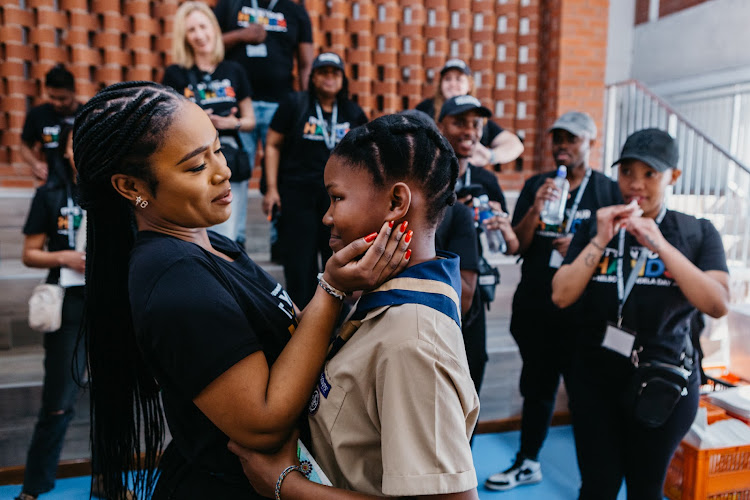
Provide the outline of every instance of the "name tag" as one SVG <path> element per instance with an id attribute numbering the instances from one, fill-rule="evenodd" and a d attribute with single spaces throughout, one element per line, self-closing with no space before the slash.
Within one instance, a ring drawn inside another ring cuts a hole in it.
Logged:
<path id="1" fill-rule="evenodd" d="M 549 267 L 557 269 L 562 265 L 564 258 L 560 252 L 555 249 L 553 249 L 551 253 L 549 263 Z"/>
<path id="2" fill-rule="evenodd" d="M 246 57 L 259 57 L 264 58 L 268 55 L 266 43 L 254 45 L 246 44 Z"/>
<path id="3" fill-rule="evenodd" d="M 318 387 L 320 391 L 324 398 L 327 398 L 329 393 L 331 389 L 331 385 L 327 380 L 325 375 L 325 371 L 323 370 L 320 375 L 319 380 Z"/>
<path id="4" fill-rule="evenodd" d="M 629 358 L 631 356 L 635 339 L 635 334 L 618 327 L 613 324 L 608 323 L 603 341 L 602 346 Z"/>

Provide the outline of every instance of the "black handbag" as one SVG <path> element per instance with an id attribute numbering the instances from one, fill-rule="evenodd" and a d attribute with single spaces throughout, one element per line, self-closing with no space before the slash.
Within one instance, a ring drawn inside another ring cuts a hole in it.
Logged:
<path id="1" fill-rule="evenodd" d="M 498 269 L 489 264 L 485 258 L 480 255 L 478 262 L 478 286 L 481 300 L 489 311 L 490 307 L 490 304 L 495 300 L 496 288 L 500 281 L 500 273 Z"/>
<path id="2" fill-rule="evenodd" d="M 251 175 L 251 165 L 247 154 L 241 145 L 241 141 L 235 140 L 239 147 L 235 147 L 225 142 L 222 142 L 222 151 L 226 159 L 228 166 L 232 172 L 231 181 L 234 182 L 243 181 L 249 179 Z"/>
<path id="3" fill-rule="evenodd" d="M 688 395 L 688 386 L 694 363 L 693 358 L 694 351 L 691 339 L 686 336 L 686 342 L 682 357 L 682 362 L 680 366 L 653 360 L 637 364 L 629 386 L 625 394 L 625 407 L 630 410 L 635 421 L 647 428 L 656 428 L 661 426 L 668 420 L 681 397 Z"/>

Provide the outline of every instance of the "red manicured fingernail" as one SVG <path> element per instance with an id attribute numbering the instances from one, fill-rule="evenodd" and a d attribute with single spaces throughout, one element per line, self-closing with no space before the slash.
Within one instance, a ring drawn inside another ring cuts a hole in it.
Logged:
<path id="1" fill-rule="evenodd" d="M 403 221 L 400 227 L 400 230 L 402 233 L 405 232 L 408 225 L 408 221 Z"/>
<path id="2" fill-rule="evenodd" d="M 409 260 L 411 255 L 412 251 L 413 250 L 409 249 L 405 252 L 405 254 L 404 256 L 405 260 Z"/>
<path id="3" fill-rule="evenodd" d="M 389 224 L 389 228 L 393 228 L 394 224 L 394 221 L 390 221 Z"/>
<path id="4" fill-rule="evenodd" d="M 413 233 L 413 232 L 411 229 L 406 235 L 404 239 L 406 243 L 409 243 L 412 237 Z"/>
<path id="5" fill-rule="evenodd" d="M 375 232 L 365 237 L 364 240 L 369 243 L 370 242 L 371 242 L 376 238 L 378 233 Z"/>

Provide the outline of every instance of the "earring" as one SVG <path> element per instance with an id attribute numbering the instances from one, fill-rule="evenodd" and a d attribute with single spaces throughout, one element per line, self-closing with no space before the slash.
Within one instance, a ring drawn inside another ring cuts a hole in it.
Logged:
<path id="1" fill-rule="evenodd" d="M 137 197 L 135 201 L 136 206 L 140 206 L 141 209 L 143 209 L 147 207 L 149 202 L 148 201 L 143 199 L 141 196 L 137 196 Z"/>

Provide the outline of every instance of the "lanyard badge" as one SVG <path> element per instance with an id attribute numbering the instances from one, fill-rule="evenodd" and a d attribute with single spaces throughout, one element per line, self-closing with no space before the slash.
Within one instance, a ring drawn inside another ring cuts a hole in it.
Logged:
<path id="1" fill-rule="evenodd" d="M 633 347 L 637 333 L 622 326 L 624 304 L 632 291 L 639 273 L 643 267 L 650 251 L 644 247 L 640 252 L 636 263 L 630 272 L 626 283 L 624 279 L 623 264 L 625 256 L 625 229 L 621 228 L 619 232 L 618 245 L 617 274 L 618 311 L 616 323 L 608 322 L 602 346 L 631 358 L 635 354 Z M 664 206 L 655 220 L 657 225 L 661 223 L 666 213 L 666 207 Z"/>

